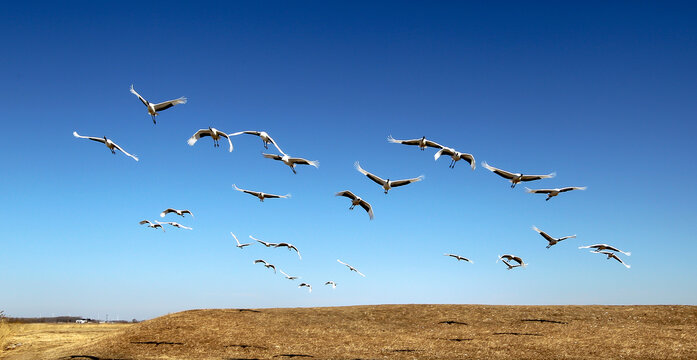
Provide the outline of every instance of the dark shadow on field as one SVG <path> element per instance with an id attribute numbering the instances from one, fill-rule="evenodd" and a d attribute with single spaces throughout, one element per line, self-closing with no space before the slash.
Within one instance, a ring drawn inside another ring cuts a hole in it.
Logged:
<path id="1" fill-rule="evenodd" d="M 266 350 L 267 348 L 262 346 L 243 344 L 231 344 L 229 345 L 224 345 L 224 348 L 228 348 L 235 347 L 243 349 L 249 348 L 253 348 L 257 349 Z"/>
<path id="2" fill-rule="evenodd" d="M 568 324 L 568 322 L 558 321 L 554 320 L 540 319 L 522 319 L 521 322 L 537 322 L 544 323 L 563 324 Z"/>
<path id="3" fill-rule="evenodd" d="M 133 344 L 146 344 L 158 346 L 161 345 L 182 345 L 185 343 L 177 342 L 176 342 L 156 341 L 138 341 L 134 342 L 130 342 Z"/>
<path id="4" fill-rule="evenodd" d="M 287 357 L 292 358 L 297 357 L 310 358 L 314 357 L 312 355 L 302 354 L 280 354 L 272 356 L 275 358 L 276 357 Z"/>
<path id="5" fill-rule="evenodd" d="M 246 312 L 261 313 L 261 311 L 252 309 L 236 309 L 240 312 Z"/>
<path id="6" fill-rule="evenodd" d="M 442 339 L 445 340 L 452 341 L 456 342 L 469 341 L 473 340 L 473 338 L 451 338 L 447 339 Z"/>
<path id="7" fill-rule="evenodd" d="M 440 321 L 439 324 L 446 324 L 451 325 L 455 324 L 460 325 L 468 325 L 467 323 L 458 321 L 451 320 L 447 320 L 445 321 Z"/>
<path id="8" fill-rule="evenodd" d="M 498 333 L 493 333 L 493 335 L 506 335 L 525 336 L 543 336 L 542 334 L 528 333 L 510 332 L 496 332 Z"/>
<path id="9" fill-rule="evenodd" d="M 64 357 L 58 359 L 60 360 L 64 360 L 75 359 L 82 360 L 80 359 L 93 360 L 129 360 L 127 359 L 106 358 L 101 358 L 96 356 L 86 355 L 72 355 Z"/>

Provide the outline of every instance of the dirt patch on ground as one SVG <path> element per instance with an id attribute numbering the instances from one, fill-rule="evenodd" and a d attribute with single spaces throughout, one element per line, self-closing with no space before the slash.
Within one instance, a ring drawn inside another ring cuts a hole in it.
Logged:
<path id="1" fill-rule="evenodd" d="M 3 352 L 0 359 L 298 359 L 535 359 L 586 359 L 597 358 L 652 359 L 667 358 L 697 359 L 697 306 L 497 306 L 475 305 L 383 305 L 324 308 L 260 309 L 255 311 L 223 310 L 192 310 L 165 316 L 134 325 L 123 325 L 74 340 L 71 344 L 35 345 L 28 334 L 25 341 L 31 347 Z M 33 338 L 41 339 L 40 334 L 34 333 Z M 69 338 L 70 330 L 62 334 Z"/>

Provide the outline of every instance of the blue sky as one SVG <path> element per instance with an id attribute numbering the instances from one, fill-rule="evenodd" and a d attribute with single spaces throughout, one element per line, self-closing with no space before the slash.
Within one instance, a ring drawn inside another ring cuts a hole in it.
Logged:
<path id="1" fill-rule="evenodd" d="M 0 118 L 6 135 L 1 149 L 3 217 L 0 308 L 15 317 L 60 314 L 143 319 L 192 308 L 324 306 L 393 303 L 584 304 L 696 304 L 697 293 L 692 284 L 697 272 L 686 255 L 697 251 L 697 192 L 691 182 L 697 175 L 694 159 L 697 109 L 697 7 L 689 2 L 537 3 L 322 2 L 299 2 L 102 4 L 91 2 L 8 4 L 0 15 L 1 57 Z M 296 176 L 284 164 L 263 158 L 261 140 L 251 136 L 235 136 L 232 154 L 204 139 L 191 148 L 185 142 L 196 130 L 213 126 L 223 131 L 266 130 L 288 154 L 320 161 L 320 168 L 300 167 Z M 484 169 L 480 161 L 508 170 L 530 173 L 558 172 L 555 178 L 532 183 L 529 187 L 589 186 L 587 191 L 564 194 L 546 202 Z M 476 156 L 475 172 L 462 161 L 449 170 L 447 157 L 434 162 L 434 151 L 387 143 L 388 134 L 400 139 L 425 137 Z M 167 207 L 192 209 L 196 218 L 170 218 L 195 230 L 167 229 L 166 233 L 137 225 L 141 219 L 161 220 L 157 214 Z M 190 102 L 162 112 L 154 126 L 144 106 L 127 90 L 131 84 L 153 103 L 186 95 Z M 391 180 L 425 175 L 425 181 L 384 192 L 352 167 L 357 159 L 366 170 Z M 605 242 L 630 252 L 630 269 L 576 247 Z M 299 247 L 304 260 L 285 250 L 255 246 L 236 250 L 230 230 L 242 240 L 251 235 L 267 241 L 292 243 Z M 142 161 L 112 154 L 100 144 L 73 138 L 72 133 L 110 138 Z M 312 294 L 251 261 L 263 258 L 314 286 Z M 374 205 L 374 220 L 333 193 L 348 188 Z M 233 185 L 293 197 L 263 202 L 231 189 Z M 520 255 L 530 266 L 509 271 L 495 259 L 504 252 Z M 549 249 L 532 224 L 556 236 L 579 234 Z M 475 264 L 458 263 L 442 255 L 448 251 L 472 258 Z M 363 279 L 335 262 L 338 257 L 368 275 Z M 337 281 L 336 291 L 321 285 L 327 280 Z"/>

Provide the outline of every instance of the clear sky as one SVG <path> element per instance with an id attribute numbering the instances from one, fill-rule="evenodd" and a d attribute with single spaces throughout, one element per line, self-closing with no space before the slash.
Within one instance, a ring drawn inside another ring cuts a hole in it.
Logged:
<path id="1" fill-rule="evenodd" d="M 7 3 L 0 14 L 0 119 L 5 135 L 0 151 L 3 224 L 0 239 L 0 308 L 11 316 L 72 315 L 143 319 L 192 308 L 323 306 L 396 303 L 573 304 L 697 304 L 696 271 L 691 257 L 697 250 L 697 166 L 694 161 L 697 124 L 697 7 L 691 2 L 497 2 L 280 2 L 108 3 L 87 2 Z M 301 165 L 296 176 L 284 164 L 263 158 L 261 140 L 248 135 L 233 137 L 234 151 L 214 147 L 209 137 L 190 147 L 185 142 L 196 130 L 213 126 L 223 131 L 266 130 L 288 154 L 321 161 L 318 169 Z M 546 202 L 543 195 L 530 194 L 481 167 L 481 161 L 513 172 L 557 173 L 557 177 L 527 184 L 530 188 L 588 186 L 588 190 L 563 194 Z M 425 137 L 476 156 L 475 172 L 462 161 L 449 170 L 449 158 L 433 161 L 434 150 L 387 143 L 388 134 L 400 139 Z M 158 214 L 167 207 L 192 209 L 195 218 L 166 217 L 192 227 L 193 231 L 170 228 L 166 232 L 137 225 L 141 219 L 161 220 Z M 381 177 L 395 179 L 425 175 L 425 181 L 384 192 L 352 167 L 355 161 Z M 161 112 L 154 126 L 144 106 L 127 90 L 131 84 L 153 103 L 186 95 L 190 102 Z M 304 259 L 284 249 L 235 248 L 231 230 L 244 242 L 250 234 L 265 241 L 294 243 Z M 633 254 L 622 257 L 632 268 L 576 247 L 607 242 Z M 71 136 L 73 130 L 87 136 L 106 136 L 142 159 L 138 162 L 120 154 L 112 155 L 103 145 Z M 348 188 L 374 205 L 373 222 L 360 208 L 349 212 L 350 201 L 333 195 Z M 314 286 L 312 293 L 251 261 L 261 257 Z M 263 202 L 233 190 L 232 185 L 293 197 Z M 520 255 L 530 266 L 509 271 L 496 258 L 505 253 Z M 554 236 L 579 235 L 548 249 L 532 224 Z M 338 257 L 368 275 L 363 279 L 336 262 Z M 471 258 L 473 265 L 442 256 L 447 251 Z M 321 285 L 329 279 L 337 282 L 336 291 Z"/>

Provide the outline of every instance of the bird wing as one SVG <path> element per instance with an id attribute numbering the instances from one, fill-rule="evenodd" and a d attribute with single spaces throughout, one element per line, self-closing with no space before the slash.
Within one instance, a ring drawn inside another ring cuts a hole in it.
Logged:
<path id="1" fill-rule="evenodd" d="M 194 216 L 194 214 L 189 210 L 182 210 L 181 213 L 183 214 L 187 213 L 191 215 L 193 218 Z"/>
<path id="2" fill-rule="evenodd" d="M 532 228 L 548 241 L 554 241 L 555 239 L 553 238 L 545 232 L 541 230 L 534 226 Z"/>
<path id="3" fill-rule="evenodd" d="M 455 154 L 455 150 L 451 148 L 445 147 L 443 147 L 439 149 L 434 156 L 435 161 L 436 160 L 442 155 L 447 155 L 451 156 Z"/>
<path id="4" fill-rule="evenodd" d="M 392 143 L 396 143 L 408 145 L 417 145 L 420 143 L 421 139 L 416 139 L 402 140 L 398 140 L 394 139 L 391 135 L 388 137 L 388 141 Z"/>
<path id="5" fill-rule="evenodd" d="M 184 104 L 187 102 L 187 98 L 183 97 L 180 97 L 180 98 L 163 102 L 162 103 L 154 104 L 153 106 L 157 112 L 158 111 L 159 111 L 167 109 L 175 105 L 180 104 Z"/>
<path id="6" fill-rule="evenodd" d="M 239 246 L 240 245 L 241 245 L 238 239 L 235 235 L 234 233 L 230 232 L 230 233 L 233 237 Z"/>
<path id="7" fill-rule="evenodd" d="M 424 175 L 422 175 L 416 178 L 408 179 L 393 181 L 390 184 L 391 187 L 397 187 L 409 184 L 413 182 L 415 182 L 420 181 L 424 179 Z"/>
<path id="8" fill-rule="evenodd" d="M 258 197 L 260 194 L 260 192 L 253 191 L 249 190 L 239 190 L 245 193 L 253 195 Z"/>
<path id="9" fill-rule="evenodd" d="M 166 214 L 173 212 L 175 212 L 175 209 L 169 208 L 165 210 L 160 214 L 161 217 L 165 217 Z"/>
<path id="10" fill-rule="evenodd" d="M 218 130 L 219 135 L 227 139 L 229 143 L 229 152 L 232 152 L 233 150 L 233 145 L 230 139 L 230 136 L 227 134 L 223 132 Z"/>
<path id="11" fill-rule="evenodd" d="M 271 244 L 267 242 L 257 239 L 250 235 L 249 237 L 253 240 L 254 240 L 262 244 L 267 247 L 269 247 Z"/>
<path id="12" fill-rule="evenodd" d="M 557 241 L 560 241 L 571 238 L 576 238 L 576 235 L 573 235 L 569 236 L 565 236 L 558 239 Z"/>
<path id="13" fill-rule="evenodd" d="M 575 190 L 585 190 L 588 188 L 586 187 L 565 187 L 561 189 L 559 189 L 559 192 L 565 192 Z"/>
<path id="14" fill-rule="evenodd" d="M 521 177 L 521 181 L 530 181 L 542 179 L 547 178 L 551 178 L 557 175 L 555 174 L 557 173 L 549 173 L 551 174 L 543 175 L 524 175 Z"/>
<path id="15" fill-rule="evenodd" d="M 335 194 L 335 196 L 343 196 L 351 199 L 354 200 L 358 197 L 350 191 L 349 190 L 345 190 Z"/>
<path id="16" fill-rule="evenodd" d="M 257 193 L 252 192 L 254 191 L 250 192 L 249 190 L 242 189 L 237 187 L 236 184 L 233 184 L 234 189 L 238 191 L 243 192 L 250 193 L 256 196 L 257 195 L 259 194 Z"/>
<path id="17" fill-rule="evenodd" d="M 514 266 L 512 265 L 504 259 L 502 259 L 502 262 L 508 266 L 509 268 L 513 268 L 519 266 L 521 265 L 516 265 Z"/>
<path id="18" fill-rule="evenodd" d="M 366 276 L 355 268 L 352 267 L 352 270 L 358 273 L 360 276 L 365 277 L 366 277 Z"/>
<path id="19" fill-rule="evenodd" d="M 254 135 L 256 136 L 260 136 L 261 132 L 259 131 L 241 131 L 243 132 L 238 132 L 231 135 L 248 134 Z"/>
<path id="20" fill-rule="evenodd" d="M 282 160 L 282 156 L 274 154 L 261 153 L 266 158 L 268 158 L 276 160 Z"/>
<path id="21" fill-rule="evenodd" d="M 517 175 L 513 173 L 500 169 L 493 167 L 489 165 L 485 162 L 482 162 L 482 166 L 500 176 L 510 180 L 511 179 L 515 178 Z"/>
<path id="22" fill-rule="evenodd" d="M 339 259 L 337 259 L 337 263 L 338 261 L 341 265 L 342 264 L 346 266 L 350 266 L 349 267 L 351 266 L 343 262 Z"/>
<path id="23" fill-rule="evenodd" d="M 136 161 L 139 161 L 138 157 L 129 153 L 124 150 L 118 145 L 114 143 L 115 148 L 122 152 L 126 155 L 132 158 Z"/>
<path id="24" fill-rule="evenodd" d="M 286 155 L 286 153 L 282 151 L 282 150 L 272 137 L 267 135 L 270 142 L 276 147 L 279 152 L 285 155 Z"/>
<path id="25" fill-rule="evenodd" d="M 622 251 L 617 248 L 616 247 L 604 244 L 603 243 L 604 248 L 609 250 L 618 252 L 624 254 L 628 256 L 631 256 L 631 252 L 626 252 Z"/>
<path id="26" fill-rule="evenodd" d="M 83 136 L 79 135 L 75 130 L 73 133 L 73 135 L 74 137 L 87 139 L 95 141 L 102 143 L 104 143 L 107 141 L 103 138 L 100 138 L 87 136 Z"/>
<path id="27" fill-rule="evenodd" d="M 212 131 L 209 129 L 200 129 L 189 138 L 187 142 L 190 146 L 192 146 L 196 143 L 198 139 L 203 138 L 201 137 L 211 136 Z"/>
<path id="28" fill-rule="evenodd" d="M 460 159 L 467 161 L 470 165 L 473 171 L 475 169 L 476 165 L 473 155 L 465 153 L 461 153 L 463 154 L 460 154 Z"/>
<path id="29" fill-rule="evenodd" d="M 301 255 L 299 251 L 296 246 L 291 245 L 290 247 L 289 245 L 289 249 L 294 249 L 298 255 L 300 260 L 302 259 Z"/>
<path id="30" fill-rule="evenodd" d="M 301 164 L 310 165 L 315 167 L 318 168 L 319 164 L 319 162 L 317 161 L 312 161 L 302 158 L 290 158 L 287 160 L 291 163 L 297 164 Z"/>
<path id="31" fill-rule="evenodd" d="M 441 149 L 437 151 L 434 155 L 434 160 L 436 160 L 443 154 L 448 154 L 446 149 L 449 149 L 447 148 L 441 148 Z"/>
<path id="32" fill-rule="evenodd" d="M 556 189 L 530 189 L 526 187 L 526 192 L 531 193 L 537 193 L 548 194 L 558 190 Z"/>
<path id="33" fill-rule="evenodd" d="M 372 207 L 369 203 L 364 200 L 360 200 L 359 204 L 364 210 L 368 212 L 368 214 L 371 220 L 374 218 Z"/>
<path id="34" fill-rule="evenodd" d="M 386 182 L 387 181 L 371 173 L 364 170 L 360 165 L 358 161 L 357 160 L 354 164 L 355 168 L 360 172 L 376 183 L 381 185 L 384 186 Z"/>
<path id="35" fill-rule="evenodd" d="M 443 146 L 433 141 L 429 140 L 425 140 L 425 145 L 428 147 L 438 148 L 440 149 L 444 148 Z"/>
<path id="36" fill-rule="evenodd" d="M 282 195 L 270 194 L 265 194 L 265 197 L 268 198 L 287 198 L 291 197 L 291 194 Z"/>
<path id="37" fill-rule="evenodd" d="M 131 85 L 130 90 L 130 92 L 136 95 L 144 105 L 148 106 L 148 101 L 146 100 L 139 94 L 135 91 L 133 85 Z"/>
<path id="38" fill-rule="evenodd" d="M 140 224 L 147 224 L 145 223 L 149 224 L 153 224 L 148 220 L 143 220 L 138 223 Z"/>
<path id="39" fill-rule="evenodd" d="M 266 261 L 261 259 L 256 259 L 258 260 L 254 260 L 254 264 L 261 263 L 267 264 L 267 262 Z"/>

